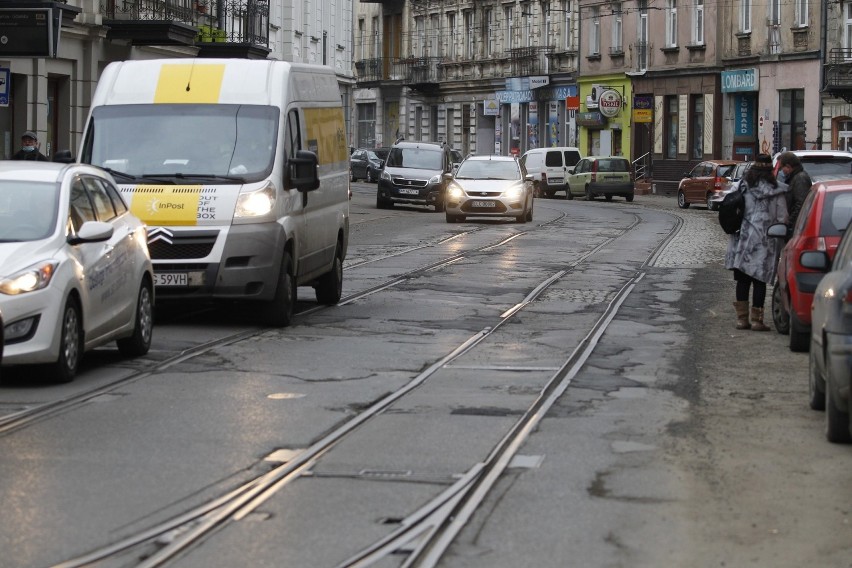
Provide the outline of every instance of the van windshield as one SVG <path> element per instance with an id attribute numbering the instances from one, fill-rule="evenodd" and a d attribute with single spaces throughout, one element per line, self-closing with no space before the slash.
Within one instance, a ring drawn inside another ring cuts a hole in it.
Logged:
<path id="1" fill-rule="evenodd" d="M 240 180 L 249 181 L 264 179 L 271 171 L 276 148 L 279 110 L 275 107 L 253 105 L 197 104 L 153 104 L 149 105 L 113 105 L 97 107 L 92 111 L 92 119 L 83 150 L 82 161 L 129 176 L 232 176 Z"/>
<path id="2" fill-rule="evenodd" d="M 440 150 L 425 148 L 412 148 L 392 148 L 388 156 L 386 163 L 386 167 L 410 168 L 442 171 L 443 167 L 442 159 L 444 153 Z"/>

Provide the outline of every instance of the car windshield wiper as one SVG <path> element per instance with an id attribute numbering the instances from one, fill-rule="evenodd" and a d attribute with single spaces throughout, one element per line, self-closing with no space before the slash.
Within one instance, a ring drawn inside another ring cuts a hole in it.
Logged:
<path id="1" fill-rule="evenodd" d="M 186 180 L 221 180 L 234 181 L 242 183 L 246 183 L 246 179 L 242 176 L 210 174 L 190 174 L 177 172 L 172 174 L 142 174 L 138 177 L 148 180 L 175 184 L 180 183 Z"/>
<path id="2" fill-rule="evenodd" d="M 135 181 L 137 178 L 137 176 L 124 172 L 116 170 L 106 167 L 100 167 L 105 171 L 106 171 L 115 177 L 119 177 L 129 181 Z"/>

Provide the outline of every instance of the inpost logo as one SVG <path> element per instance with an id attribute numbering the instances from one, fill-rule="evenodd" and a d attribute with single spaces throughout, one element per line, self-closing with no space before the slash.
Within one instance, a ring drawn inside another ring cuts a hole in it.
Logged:
<path id="1" fill-rule="evenodd" d="M 156 215 L 162 211 L 181 211 L 185 209 L 185 204 L 181 203 L 166 202 L 162 202 L 158 199 L 153 199 L 148 202 L 147 211 L 151 216 Z"/>

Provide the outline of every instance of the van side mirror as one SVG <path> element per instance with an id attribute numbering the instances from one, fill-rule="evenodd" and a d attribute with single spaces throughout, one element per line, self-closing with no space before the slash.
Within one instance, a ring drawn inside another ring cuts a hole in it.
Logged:
<path id="1" fill-rule="evenodd" d="M 319 188 L 318 167 L 318 159 L 316 153 L 309 151 L 299 150 L 294 157 L 291 157 L 288 162 L 289 182 L 290 186 L 302 192 L 315 190 Z"/>

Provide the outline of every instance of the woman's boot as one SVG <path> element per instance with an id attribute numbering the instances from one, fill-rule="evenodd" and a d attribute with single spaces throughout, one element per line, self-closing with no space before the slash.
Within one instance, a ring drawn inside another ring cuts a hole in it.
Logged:
<path id="1" fill-rule="evenodd" d="M 764 324 L 763 320 L 764 308 L 751 307 L 751 329 L 754 331 L 769 331 L 770 328 Z"/>
<path id="2" fill-rule="evenodd" d="M 736 301 L 732 303 L 734 305 L 737 317 L 736 329 L 748 329 L 752 326 L 749 323 L 749 301 Z"/>

